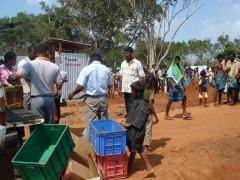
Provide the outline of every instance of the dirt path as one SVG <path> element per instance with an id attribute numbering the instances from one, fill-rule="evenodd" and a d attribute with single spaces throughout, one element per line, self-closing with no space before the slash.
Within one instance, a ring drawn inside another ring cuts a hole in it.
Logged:
<path id="1" fill-rule="evenodd" d="M 153 152 L 149 156 L 150 160 L 154 167 L 156 177 L 152 179 L 176 180 L 177 179 L 197 180 L 201 179 L 212 180 L 220 179 L 229 180 L 240 180 L 240 105 L 232 107 L 231 106 L 223 105 L 220 107 L 214 107 L 211 105 L 207 108 L 194 107 L 188 108 L 188 112 L 192 114 L 192 120 L 183 120 L 180 118 L 174 118 L 174 120 L 163 120 L 164 113 L 159 113 L 160 119 L 160 123 L 154 126 L 153 131 L 153 137 L 152 146 Z M 76 134 L 81 133 L 83 125 L 83 108 L 77 107 L 67 107 L 63 109 L 65 115 L 67 115 L 62 122 L 71 124 L 72 129 Z M 137 156 L 133 172 L 128 179 L 143 179 L 145 175 L 144 166 L 143 162 Z M 124 112 L 124 105 L 120 102 L 110 102 L 110 111 L 111 116 L 118 120 L 120 119 L 118 115 L 119 112 Z M 177 109 L 170 112 L 172 116 L 178 117 L 181 113 L 181 109 Z"/>
<path id="2" fill-rule="evenodd" d="M 211 103 L 208 108 L 192 107 L 187 110 L 192 116 L 192 120 L 184 120 L 177 118 L 181 114 L 180 103 L 175 103 L 170 112 L 170 116 L 177 117 L 172 120 L 163 120 L 165 107 L 167 100 L 167 94 L 158 94 L 156 97 L 155 107 L 161 121 L 153 127 L 153 137 L 152 146 L 153 152 L 149 154 L 149 158 L 154 168 L 156 177 L 149 178 L 147 179 L 182 180 L 240 180 L 240 104 L 233 107 L 225 105 L 218 107 L 213 107 Z M 62 116 L 61 123 L 69 124 L 73 133 L 80 135 L 83 130 L 84 124 L 84 105 L 69 107 L 62 107 Z M 109 107 L 110 117 L 115 120 L 119 120 L 124 116 L 125 112 L 124 106 L 122 98 L 117 98 L 109 101 Z M 15 153 L 10 154 L 0 158 L 0 179 L 13 180 L 12 169 L 10 165 L 10 160 Z M 138 156 L 135 162 L 133 171 L 130 175 L 129 180 L 137 180 L 145 178 L 144 164 Z M 196 106 L 198 103 L 198 98 L 197 83 L 192 83 L 187 90 L 188 102 L 188 106 Z M 209 90 L 210 97 L 212 97 L 212 89 Z"/>
<path id="3" fill-rule="evenodd" d="M 184 120 L 176 118 L 173 120 L 163 120 L 163 113 L 159 114 L 162 121 L 157 125 L 154 126 L 153 133 L 153 143 L 152 141 L 153 152 L 149 156 L 151 161 L 154 166 L 155 172 L 157 179 L 187 179 L 191 180 L 196 179 L 210 179 L 214 180 L 218 179 L 231 180 L 240 179 L 240 105 L 234 107 L 226 106 L 202 108 L 197 107 L 189 108 L 188 110 L 193 116 L 192 120 Z M 132 174 L 129 179 L 138 179 L 144 178 L 144 166 L 140 159 L 137 159 L 135 165 L 135 173 Z M 180 109 L 170 113 L 174 115 L 181 113 Z"/>

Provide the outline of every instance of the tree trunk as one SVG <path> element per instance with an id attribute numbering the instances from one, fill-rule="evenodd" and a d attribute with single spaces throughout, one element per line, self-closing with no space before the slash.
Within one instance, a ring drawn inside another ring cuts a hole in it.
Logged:
<path id="1" fill-rule="evenodd" d="M 156 64 L 156 40 L 154 36 L 154 33 L 153 35 L 151 30 L 151 33 L 147 35 L 146 41 L 147 43 L 146 42 L 147 51 L 148 63 L 150 66 L 150 67 L 154 64 Z"/>
<path id="2" fill-rule="evenodd" d="M 149 53 L 148 57 L 149 55 L 149 62 L 150 66 L 151 66 L 157 62 L 155 62 L 156 58 L 156 50 L 155 43 L 150 43 L 149 46 L 149 50 L 148 55 Z"/>

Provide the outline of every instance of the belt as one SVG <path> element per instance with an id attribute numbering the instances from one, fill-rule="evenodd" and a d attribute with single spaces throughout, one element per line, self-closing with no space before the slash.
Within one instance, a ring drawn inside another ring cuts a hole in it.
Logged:
<path id="1" fill-rule="evenodd" d="M 89 95 L 87 94 L 84 96 L 89 97 L 97 98 L 100 97 L 106 97 L 107 95 L 106 94 L 102 95 L 98 95 L 94 96 L 95 95 Z"/>
<path id="2" fill-rule="evenodd" d="M 47 94 L 43 95 L 37 95 L 31 96 L 31 98 L 44 97 L 53 97 L 55 96 L 50 94 Z"/>

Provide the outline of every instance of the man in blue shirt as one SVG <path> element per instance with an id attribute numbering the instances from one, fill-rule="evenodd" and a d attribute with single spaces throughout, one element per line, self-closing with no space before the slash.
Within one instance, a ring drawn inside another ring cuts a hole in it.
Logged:
<path id="1" fill-rule="evenodd" d="M 105 65 L 101 64 L 102 58 L 101 53 L 99 49 L 93 49 L 90 55 L 90 58 L 91 64 L 83 68 L 76 82 L 78 84 L 74 91 L 73 92 L 69 94 L 69 99 L 71 99 L 77 94 L 82 91 L 86 94 L 86 101 L 85 99 L 86 109 L 85 115 L 86 123 L 86 127 L 84 131 L 84 135 L 88 137 L 89 131 L 89 122 L 94 119 L 98 118 L 99 119 L 108 119 L 108 101 L 107 96 L 108 92 L 108 88 L 110 88 L 112 84 L 112 79 L 110 71 Z"/>

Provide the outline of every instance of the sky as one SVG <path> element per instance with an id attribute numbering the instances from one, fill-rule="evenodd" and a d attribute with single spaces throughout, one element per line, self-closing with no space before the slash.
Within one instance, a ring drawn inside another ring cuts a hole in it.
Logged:
<path id="1" fill-rule="evenodd" d="M 175 38 L 176 41 L 187 41 L 190 39 L 211 39 L 214 43 L 219 35 L 226 34 L 230 35 L 230 39 L 240 38 L 240 0 L 199 0 L 204 4 L 201 8 L 192 18 L 188 20 L 180 30 Z M 7 16 L 12 17 L 10 16 L 15 16 L 18 12 L 22 11 L 28 13 L 38 14 L 42 12 L 39 5 L 39 0 L 1 0 L 0 13 L 0 17 Z M 50 4 L 54 2 L 54 0 L 43 0 L 47 3 Z M 181 19 L 177 19 L 173 27 L 177 25 L 177 23 Z"/>

